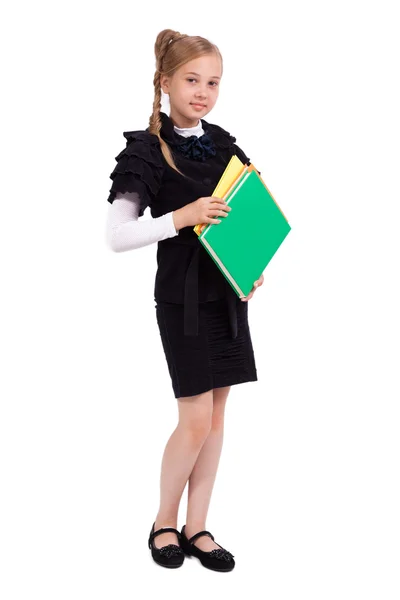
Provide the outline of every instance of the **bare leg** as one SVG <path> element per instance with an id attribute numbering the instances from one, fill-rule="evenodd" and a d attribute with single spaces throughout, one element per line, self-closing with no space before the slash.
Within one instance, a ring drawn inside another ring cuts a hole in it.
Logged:
<path id="1" fill-rule="evenodd" d="M 188 503 L 185 534 L 189 537 L 202 530 L 206 529 L 206 519 L 212 492 L 216 476 L 223 443 L 224 415 L 226 402 L 231 386 L 221 388 L 214 388 L 213 393 L 213 409 L 211 430 L 201 449 L 189 479 L 188 494 Z M 195 541 L 195 545 L 205 552 L 219 547 L 209 536 L 202 536 Z"/>
<path id="2" fill-rule="evenodd" d="M 155 522 L 155 530 L 164 527 L 172 527 L 177 528 L 177 522 L 179 506 L 182 494 L 194 465 L 204 443 L 210 431 L 213 411 L 213 389 L 202 394 L 194 396 L 178 398 L 179 420 L 178 425 L 169 438 L 164 451 L 162 462 L 160 482 L 160 506 Z M 177 535 L 171 532 L 158 535 L 154 540 L 155 546 L 159 548 L 170 543 L 178 544 Z"/>

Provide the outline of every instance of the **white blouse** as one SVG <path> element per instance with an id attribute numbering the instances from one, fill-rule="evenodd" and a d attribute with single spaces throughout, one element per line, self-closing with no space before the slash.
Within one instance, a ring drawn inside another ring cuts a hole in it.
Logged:
<path id="1" fill-rule="evenodd" d="M 169 212 L 157 218 L 152 218 L 145 220 L 138 220 L 138 216 L 140 204 L 140 198 L 137 192 L 127 192 L 123 194 L 117 193 L 113 203 L 109 204 L 106 227 L 106 241 L 109 248 L 116 252 L 121 252 L 138 248 L 178 235 L 173 222 L 173 212 Z M 189 128 L 179 128 L 174 125 L 174 130 L 180 135 L 184 137 L 188 137 L 192 135 L 199 137 L 204 134 L 200 118 L 198 123 L 195 127 Z"/>

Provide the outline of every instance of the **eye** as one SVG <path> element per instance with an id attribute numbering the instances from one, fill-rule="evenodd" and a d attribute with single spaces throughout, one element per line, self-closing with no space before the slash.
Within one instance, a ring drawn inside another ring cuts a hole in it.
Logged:
<path id="1" fill-rule="evenodd" d="M 218 83 L 214 81 L 210 81 L 209 83 L 216 84 L 212 87 L 214 87 L 218 85 Z M 196 79 L 194 78 L 188 78 L 187 81 L 196 81 Z"/>

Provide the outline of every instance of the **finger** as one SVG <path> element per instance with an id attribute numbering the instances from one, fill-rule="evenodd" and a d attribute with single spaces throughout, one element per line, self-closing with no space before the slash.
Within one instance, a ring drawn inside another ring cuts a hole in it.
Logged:
<path id="1" fill-rule="evenodd" d="M 227 203 L 223 202 L 216 203 L 212 202 L 210 206 L 210 210 L 214 210 L 219 211 L 217 210 L 228 212 L 232 211 L 231 210 L 231 208 Z"/>
<path id="2" fill-rule="evenodd" d="M 213 208 L 208 211 L 210 215 L 211 214 L 216 215 L 227 216 L 231 209 L 229 208 L 231 207 L 223 207 L 219 208 Z"/>
<path id="3" fill-rule="evenodd" d="M 248 296 L 244 299 L 243 300 L 249 301 L 252 297 L 254 293 L 255 292 L 251 291 Z"/>

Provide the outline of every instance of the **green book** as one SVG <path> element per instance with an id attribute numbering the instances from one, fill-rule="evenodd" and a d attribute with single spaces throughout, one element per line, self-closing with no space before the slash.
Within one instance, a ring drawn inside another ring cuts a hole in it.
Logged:
<path id="1" fill-rule="evenodd" d="M 232 207 L 227 217 L 221 217 L 220 224 L 207 224 L 198 238 L 228 281 L 239 297 L 246 297 L 251 292 L 254 283 L 260 276 L 292 228 L 256 171 L 252 170 L 243 174 L 225 197 L 227 204 Z"/>

